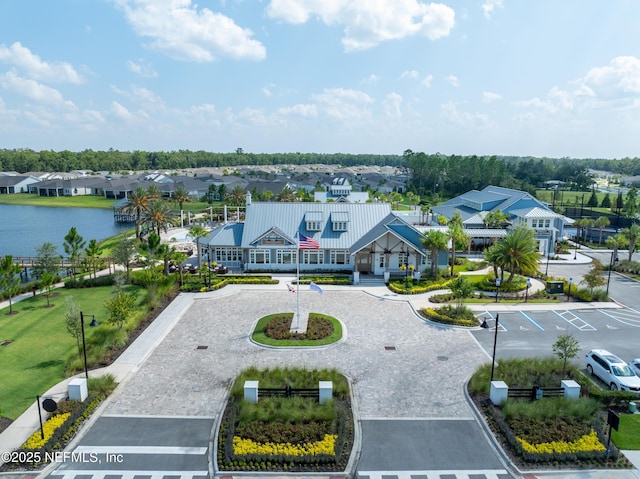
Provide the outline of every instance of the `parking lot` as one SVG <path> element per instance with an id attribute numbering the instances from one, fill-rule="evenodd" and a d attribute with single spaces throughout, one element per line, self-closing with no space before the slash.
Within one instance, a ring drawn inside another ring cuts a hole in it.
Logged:
<path id="1" fill-rule="evenodd" d="M 485 318 L 490 329 L 495 327 L 495 319 L 498 314 L 499 331 L 504 332 L 518 331 L 523 332 L 537 332 L 550 331 L 560 333 L 593 332 L 606 330 L 633 329 L 640 328 L 640 316 L 637 311 L 623 308 L 619 309 L 591 309 L 536 311 L 532 310 L 512 311 L 487 311 L 476 314 L 481 322 Z"/>

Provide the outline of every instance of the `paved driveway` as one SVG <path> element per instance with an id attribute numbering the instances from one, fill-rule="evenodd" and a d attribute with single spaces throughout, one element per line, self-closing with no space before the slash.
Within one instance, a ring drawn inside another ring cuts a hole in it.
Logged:
<path id="1" fill-rule="evenodd" d="M 462 394 L 463 384 L 479 363 L 488 360 L 467 331 L 429 326 L 418 318 L 406 302 L 380 299 L 359 291 L 327 291 L 322 295 L 312 292 L 301 292 L 301 311 L 322 312 L 336 317 L 343 323 L 345 339 L 339 343 L 323 349 L 274 349 L 257 346 L 249 341 L 253 325 L 261 317 L 270 313 L 295 310 L 295 296 L 287 291 L 250 290 L 234 293 L 225 287 L 219 294 L 196 300 L 178 323 L 139 370 L 113 397 L 105 412 L 109 414 L 212 416 L 220 411 L 229 385 L 239 371 L 250 366 L 271 367 L 278 365 L 301 366 L 309 368 L 338 368 L 353 381 L 358 412 L 361 418 L 381 418 L 434 417 L 467 418 L 473 416 Z"/>

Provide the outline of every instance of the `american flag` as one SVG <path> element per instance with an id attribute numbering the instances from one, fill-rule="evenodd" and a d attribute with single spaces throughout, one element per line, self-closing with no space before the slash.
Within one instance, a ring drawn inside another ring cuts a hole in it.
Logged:
<path id="1" fill-rule="evenodd" d="M 299 249 L 319 249 L 320 247 L 319 242 L 316 240 L 312 238 L 307 237 L 300 233 L 298 233 L 299 235 Z"/>

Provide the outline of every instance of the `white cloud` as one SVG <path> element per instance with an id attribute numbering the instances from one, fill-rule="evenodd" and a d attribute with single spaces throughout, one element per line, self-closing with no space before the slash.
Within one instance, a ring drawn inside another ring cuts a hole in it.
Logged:
<path id="1" fill-rule="evenodd" d="M 317 103 L 319 109 L 329 117 L 343 121 L 351 121 L 364 120 L 370 118 L 371 114 L 369 107 L 374 101 L 370 96 L 363 92 L 350 89 L 335 88 L 333 89 L 324 89 L 322 93 L 312 95 L 312 99 Z"/>
<path id="2" fill-rule="evenodd" d="M 485 0 L 481 7 L 484 13 L 484 15 L 487 19 L 491 19 L 492 16 L 496 9 L 504 7 L 503 0 Z"/>
<path id="3" fill-rule="evenodd" d="M 252 38 L 253 34 L 251 30 L 239 27 L 230 18 L 206 8 L 200 9 L 189 0 L 112 0 L 122 11 L 136 33 L 140 36 L 152 39 L 148 46 L 176 60 L 198 62 L 208 62 L 222 56 L 236 59 L 263 60 L 266 56 L 266 50 L 263 44 Z"/>
<path id="4" fill-rule="evenodd" d="M 290 107 L 282 107 L 278 109 L 277 114 L 286 116 L 293 115 L 305 118 L 314 118 L 318 116 L 318 113 L 316 105 L 310 104 L 297 104 Z"/>
<path id="5" fill-rule="evenodd" d="M 79 84 L 83 82 L 83 78 L 76 71 L 71 64 L 64 62 L 50 62 L 42 61 L 39 56 L 34 54 L 19 42 L 16 42 L 8 47 L 0 43 L 0 61 L 13 66 L 30 78 L 42 81 L 50 82 Z"/>
<path id="6" fill-rule="evenodd" d="M 364 78 L 361 82 L 363 84 L 372 84 L 376 83 L 379 79 L 379 77 L 378 76 L 374 74 L 370 74 L 368 77 Z"/>
<path id="7" fill-rule="evenodd" d="M 400 79 L 415 79 L 419 78 L 419 72 L 415 70 L 407 71 L 409 70 L 402 72 L 401 76 L 400 74 Z"/>
<path id="8" fill-rule="evenodd" d="M 302 24 L 315 17 L 327 25 L 340 25 L 344 27 L 343 45 L 346 51 L 355 51 L 370 48 L 384 41 L 404 38 L 409 36 L 418 35 L 434 40 L 448 35 L 455 25 L 455 13 L 453 9 L 441 3 L 424 3 L 417 0 L 325 0 L 271 0 L 267 8 L 267 14 L 273 18 L 294 24 Z"/>
<path id="9" fill-rule="evenodd" d="M 433 75 L 429 74 L 421 81 L 421 83 L 424 87 L 429 88 L 431 87 L 431 83 L 433 79 Z"/>
<path id="10" fill-rule="evenodd" d="M 451 85 L 455 87 L 458 87 L 459 85 L 459 81 L 456 75 L 449 75 L 445 77 L 445 80 Z"/>
<path id="11" fill-rule="evenodd" d="M 485 103 L 490 103 L 501 100 L 502 99 L 502 95 L 492 92 L 484 91 L 482 94 L 482 101 Z"/>
<path id="12" fill-rule="evenodd" d="M 155 70 L 152 65 L 141 59 L 139 59 L 137 63 L 132 61 L 128 61 L 127 64 L 128 67 L 132 72 L 141 77 L 148 78 L 154 78 L 158 77 L 158 73 Z"/>
<path id="13" fill-rule="evenodd" d="M 489 125 L 490 121 L 488 115 L 480 113 L 475 113 L 460 111 L 454 102 L 448 102 L 441 105 L 441 117 L 451 123 L 461 126 L 470 126 L 485 127 Z"/>
<path id="14" fill-rule="evenodd" d="M 598 96 L 606 98 L 634 95 L 640 94 L 640 59 L 633 56 L 620 56 L 612 59 L 608 66 L 596 67 L 592 68 L 586 75 L 583 80 L 583 86 L 587 88 Z"/>
<path id="15" fill-rule="evenodd" d="M 35 101 L 39 103 L 58 106 L 63 106 L 74 109 L 75 105 L 69 101 L 65 101 L 61 93 L 57 90 L 42 84 L 34 80 L 24 78 L 19 76 L 14 71 L 10 71 L 4 74 L 0 74 L 0 87 L 8 91 L 14 92 Z"/>
<path id="16" fill-rule="evenodd" d="M 388 94 L 384 101 L 382 102 L 384 111 L 386 116 L 393 119 L 398 119 L 402 117 L 402 113 L 401 108 L 403 100 L 402 96 L 394 92 Z"/>
<path id="17" fill-rule="evenodd" d="M 111 107 L 111 112 L 114 116 L 123 121 L 127 122 L 134 121 L 135 117 L 129 110 L 119 103 L 113 100 Z"/>

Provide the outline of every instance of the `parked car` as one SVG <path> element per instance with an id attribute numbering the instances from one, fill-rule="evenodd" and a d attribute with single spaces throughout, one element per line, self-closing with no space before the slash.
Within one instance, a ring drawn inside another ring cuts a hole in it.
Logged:
<path id="1" fill-rule="evenodd" d="M 640 358 L 636 358 L 629 364 L 631 368 L 635 373 L 637 375 L 640 377 Z"/>
<path id="2" fill-rule="evenodd" d="M 586 356 L 586 368 L 588 373 L 596 376 L 608 385 L 611 390 L 618 390 L 629 391 L 640 394 L 640 379 L 628 364 L 618 357 L 608 351 L 596 349 L 589 352 Z"/>

